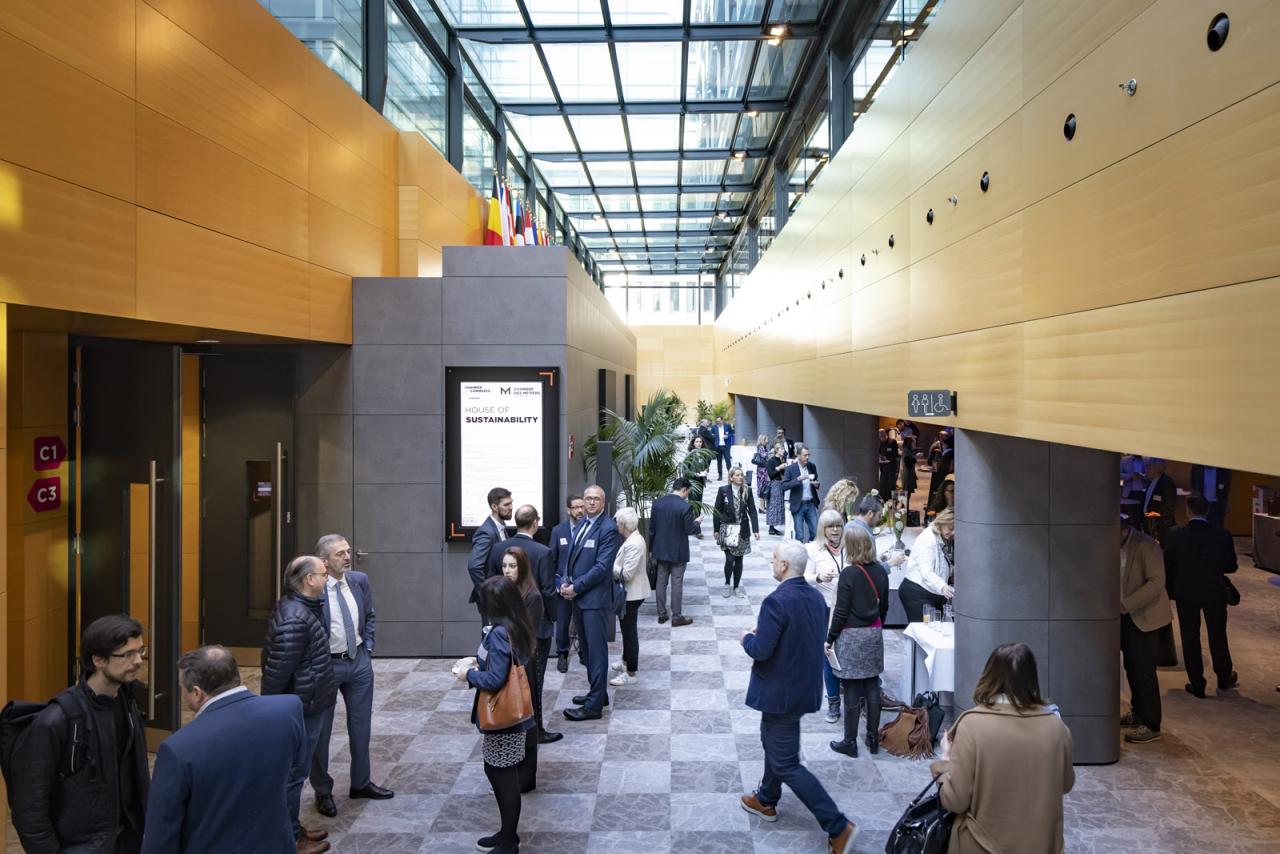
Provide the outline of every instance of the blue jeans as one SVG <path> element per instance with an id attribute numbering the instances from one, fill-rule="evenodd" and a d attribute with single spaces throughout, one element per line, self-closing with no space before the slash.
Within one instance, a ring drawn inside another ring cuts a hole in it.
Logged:
<path id="1" fill-rule="evenodd" d="M 841 688 L 839 679 L 835 676 L 825 655 L 824 654 L 822 662 L 823 678 L 826 690 L 826 696 L 829 698 L 837 698 L 841 696 Z"/>
<path id="2" fill-rule="evenodd" d="M 755 794 L 761 804 L 775 806 L 781 798 L 781 786 L 785 782 L 800 801 L 809 809 L 828 836 L 836 836 L 844 830 L 848 821 L 821 784 L 800 762 L 800 714 L 761 714 L 761 738 L 765 756 L 764 774 Z"/>
<path id="3" fill-rule="evenodd" d="M 802 502 L 800 509 L 792 513 L 794 528 L 795 539 L 802 543 L 808 543 L 815 539 L 818 516 L 816 503 L 810 501 Z"/>
<path id="4" fill-rule="evenodd" d="M 294 767 L 291 771 L 287 791 L 289 813 L 294 837 L 297 838 L 300 832 L 300 801 L 303 784 L 306 779 L 327 716 L 332 716 L 332 706 L 328 712 L 317 713 L 304 717 L 305 732 L 307 743 L 305 758 L 301 765 Z"/>
<path id="5" fill-rule="evenodd" d="M 334 674 L 346 708 L 346 724 L 351 756 L 350 783 L 351 789 L 362 789 L 371 783 L 370 747 L 374 682 L 374 674 L 370 657 L 363 643 L 357 648 L 356 659 L 333 658 Z M 337 703 L 323 714 L 323 723 L 311 765 L 310 779 L 316 795 L 331 795 L 334 781 L 328 770 L 332 726 Z"/>

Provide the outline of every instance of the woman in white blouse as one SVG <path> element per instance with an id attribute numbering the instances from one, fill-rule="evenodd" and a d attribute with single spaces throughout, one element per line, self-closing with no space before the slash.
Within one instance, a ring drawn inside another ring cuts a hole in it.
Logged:
<path id="1" fill-rule="evenodd" d="M 617 552 L 613 569 L 614 579 L 623 584 L 626 598 L 626 609 L 621 621 L 623 649 L 622 660 L 613 664 L 614 675 L 609 684 L 617 686 L 633 683 L 637 680 L 638 658 L 638 610 L 651 591 L 647 571 L 647 548 L 644 538 L 638 531 L 639 523 L 638 515 L 634 508 L 624 507 L 617 511 L 615 519 L 620 535 L 625 539 Z"/>
<path id="2" fill-rule="evenodd" d="M 921 622 L 923 609 L 926 605 L 940 610 L 955 595 L 950 581 L 952 573 L 951 546 L 954 540 L 955 516 L 951 508 L 940 512 L 929 526 L 922 531 L 913 544 L 906 566 L 906 575 L 899 588 L 899 596 L 909 622 Z"/>
<path id="3" fill-rule="evenodd" d="M 821 592 L 827 604 L 829 615 L 833 614 L 839 577 L 844 565 L 843 542 L 844 517 L 839 510 L 832 508 L 823 511 L 818 522 L 816 539 L 806 545 L 809 559 L 805 572 L 805 580 Z M 823 674 L 828 704 L 828 710 L 825 720 L 828 724 L 840 721 L 841 707 L 841 694 L 840 685 L 824 655 L 823 662 Z"/>

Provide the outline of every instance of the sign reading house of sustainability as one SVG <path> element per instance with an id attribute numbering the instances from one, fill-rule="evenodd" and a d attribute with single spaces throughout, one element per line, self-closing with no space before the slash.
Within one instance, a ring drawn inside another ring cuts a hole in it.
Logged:
<path id="1" fill-rule="evenodd" d="M 493 486 L 500 485 L 512 491 L 513 508 L 525 504 L 541 505 L 543 496 L 543 384 L 539 382 L 485 382 L 465 381 L 460 384 L 460 453 L 461 525 L 478 527 L 488 515 L 487 493 Z"/>

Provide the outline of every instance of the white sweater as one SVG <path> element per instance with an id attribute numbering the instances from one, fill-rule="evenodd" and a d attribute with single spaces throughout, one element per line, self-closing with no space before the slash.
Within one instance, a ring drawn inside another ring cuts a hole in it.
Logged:
<path id="1" fill-rule="evenodd" d="M 932 524 L 921 532 L 912 545 L 911 553 L 907 560 L 905 579 L 911 581 L 936 595 L 943 595 L 943 588 L 947 583 L 951 568 L 942 552 L 942 544 Z"/>

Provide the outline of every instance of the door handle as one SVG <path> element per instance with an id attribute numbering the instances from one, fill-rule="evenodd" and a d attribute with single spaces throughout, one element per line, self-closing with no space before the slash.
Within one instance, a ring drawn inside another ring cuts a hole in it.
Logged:
<path id="1" fill-rule="evenodd" d="M 156 594 L 157 572 L 157 542 L 156 533 L 157 511 L 157 487 L 160 480 L 157 476 L 157 461 L 152 459 L 149 463 L 148 484 L 148 505 L 149 521 L 148 544 L 149 596 L 149 629 L 151 637 L 151 646 L 155 647 L 157 619 L 157 598 Z M 155 720 L 157 674 L 155 670 L 155 657 L 153 654 L 148 679 L 148 720 Z"/>
<path id="2" fill-rule="evenodd" d="M 357 550 L 356 549 L 355 554 L 356 562 L 358 563 L 368 556 L 368 552 Z"/>
<path id="3" fill-rule="evenodd" d="M 275 596 L 281 595 L 283 582 L 282 545 L 283 508 L 281 491 L 283 483 L 283 461 L 284 453 L 282 443 L 276 442 L 275 464 L 273 472 L 272 507 L 274 530 L 274 558 L 276 574 Z"/>

